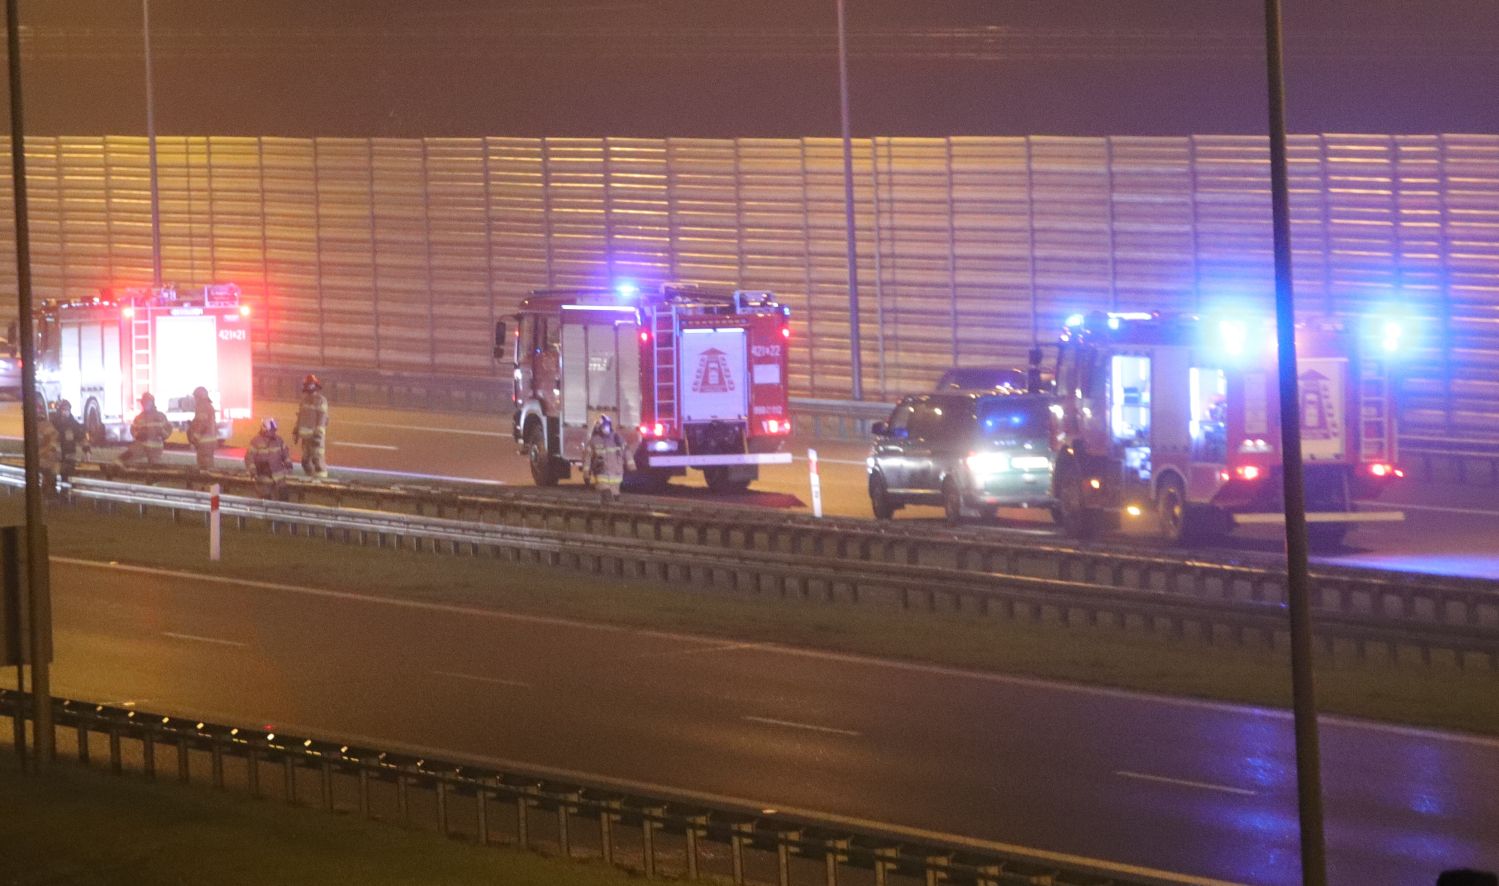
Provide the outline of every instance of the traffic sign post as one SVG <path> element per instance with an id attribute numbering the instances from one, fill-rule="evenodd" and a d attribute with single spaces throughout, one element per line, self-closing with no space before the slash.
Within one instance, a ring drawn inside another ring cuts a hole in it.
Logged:
<path id="1" fill-rule="evenodd" d="M 822 518 L 822 504 L 817 450 L 813 449 L 808 449 L 807 454 L 809 465 L 809 475 L 812 503 L 813 517 Z"/>
<path id="2" fill-rule="evenodd" d="M 209 539 L 209 560 L 217 563 L 221 557 L 221 524 L 220 503 L 221 485 L 216 483 L 210 486 Z"/>

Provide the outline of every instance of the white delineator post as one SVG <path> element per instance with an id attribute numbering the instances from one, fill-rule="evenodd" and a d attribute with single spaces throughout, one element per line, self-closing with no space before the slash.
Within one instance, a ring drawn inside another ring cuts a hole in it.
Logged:
<path id="1" fill-rule="evenodd" d="M 818 465 L 818 456 L 815 449 L 808 449 L 807 454 L 809 465 L 809 475 L 812 503 L 813 517 L 822 518 L 822 506 L 820 480 Z"/>
<path id="2" fill-rule="evenodd" d="M 221 489 L 220 484 L 213 484 L 210 488 L 209 537 L 209 559 L 216 562 L 220 560 L 221 554 L 221 530 L 220 497 Z"/>

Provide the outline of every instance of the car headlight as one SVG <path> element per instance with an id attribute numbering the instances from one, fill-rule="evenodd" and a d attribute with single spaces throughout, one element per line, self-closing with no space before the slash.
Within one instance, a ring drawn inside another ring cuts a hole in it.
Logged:
<path id="1" fill-rule="evenodd" d="M 966 459 L 966 463 L 970 471 L 977 475 L 986 475 L 1006 471 L 1010 466 L 1010 459 L 1002 453 L 987 452 L 970 454 Z"/>

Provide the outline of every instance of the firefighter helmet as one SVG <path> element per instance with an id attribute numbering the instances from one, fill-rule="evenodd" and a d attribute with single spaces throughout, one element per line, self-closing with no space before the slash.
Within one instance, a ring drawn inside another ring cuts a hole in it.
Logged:
<path id="1" fill-rule="evenodd" d="M 262 434 L 274 435 L 278 429 L 278 424 L 275 418 L 267 417 L 261 423 L 260 430 Z"/>
<path id="2" fill-rule="evenodd" d="M 206 387 L 198 386 L 193 390 L 192 395 L 195 400 L 202 400 L 209 399 L 209 393 Z"/>
<path id="3" fill-rule="evenodd" d="M 608 435 L 613 433 L 613 428 L 612 421 L 607 414 L 600 414 L 596 421 L 596 427 L 603 435 Z"/>
<path id="4" fill-rule="evenodd" d="M 320 390 L 322 386 L 320 381 L 315 374 L 309 373 L 304 378 L 302 384 L 303 391 L 311 391 Z"/>

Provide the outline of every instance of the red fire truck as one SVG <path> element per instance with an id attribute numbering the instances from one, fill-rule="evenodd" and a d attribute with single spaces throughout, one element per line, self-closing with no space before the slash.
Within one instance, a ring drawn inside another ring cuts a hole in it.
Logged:
<path id="1" fill-rule="evenodd" d="M 592 423 L 599 414 L 607 414 L 625 438 L 630 455 L 627 481 L 638 488 L 659 487 L 689 467 L 702 470 L 709 486 L 718 492 L 741 491 L 757 478 L 760 464 L 790 463 L 790 453 L 780 451 L 790 431 L 787 370 L 790 311 L 769 292 L 715 290 L 686 284 L 667 284 L 649 293 L 624 283 L 614 289 L 533 291 L 516 316 L 513 431 L 538 485 L 554 485 L 579 465 Z M 496 329 L 496 359 L 502 359 L 508 347 L 503 322 Z"/>
<path id="2" fill-rule="evenodd" d="M 172 288 L 107 290 L 88 298 L 46 301 L 37 314 L 37 385 L 49 403 L 69 399 L 95 443 L 126 440 L 142 394 L 152 392 L 159 407 L 176 426 L 184 429 L 194 414 L 192 390 L 205 386 L 219 409 L 220 435 L 229 436 L 233 420 L 252 417 L 252 363 L 248 305 L 242 303 L 239 287 L 222 283 L 184 294 Z"/>
<path id="3" fill-rule="evenodd" d="M 1098 313 L 1070 318 L 1058 349 L 1054 489 L 1058 521 L 1073 535 L 1085 536 L 1129 518 L 1154 517 L 1170 542 L 1223 535 L 1236 525 L 1283 522 L 1278 378 L 1273 322 L 1153 314 Z M 1388 371 L 1389 351 L 1398 345 L 1399 333 L 1385 330 L 1375 342 L 1343 321 L 1319 320 L 1297 325 L 1297 352 L 1309 535 L 1322 548 L 1338 544 L 1356 523 L 1401 520 L 1397 511 L 1356 511 L 1354 501 L 1373 497 L 1403 473 L 1396 465 L 1394 415 Z"/>

